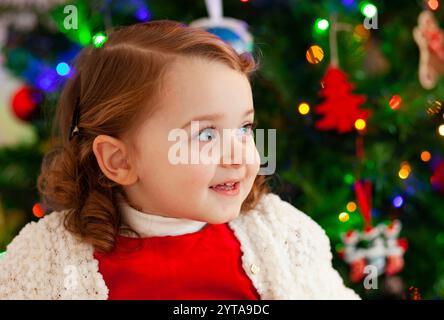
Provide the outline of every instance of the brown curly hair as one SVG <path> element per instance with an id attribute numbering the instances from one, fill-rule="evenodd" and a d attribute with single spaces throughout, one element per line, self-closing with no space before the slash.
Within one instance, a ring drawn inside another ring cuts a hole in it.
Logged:
<path id="1" fill-rule="evenodd" d="M 162 85 L 163 75 L 173 59 L 179 56 L 197 56 L 220 62 L 247 75 L 249 79 L 258 66 L 250 54 L 237 54 L 234 49 L 215 36 L 203 30 L 192 28 L 178 22 L 167 20 L 159 20 L 111 29 L 108 38 L 101 48 L 90 46 L 84 48 L 76 58 L 74 63 L 75 75 L 67 81 L 59 99 L 52 129 L 52 149 L 45 155 L 37 183 L 42 203 L 56 211 L 67 210 L 64 223 L 65 228 L 81 239 L 93 245 L 98 252 L 109 252 L 113 250 L 116 238 L 123 226 L 117 203 L 119 194 L 126 197 L 121 186 L 108 179 L 101 171 L 92 149 L 93 142 L 96 136 L 104 134 L 117 138 L 121 138 L 129 134 L 136 128 L 139 121 L 149 114 Z M 248 196 L 242 205 L 241 212 L 245 213 L 255 205 L 262 194 L 269 192 L 265 176 L 258 175 Z M 81 109 L 79 121 L 80 134 L 69 139 L 72 118 L 77 98 Z M 142 105 L 152 106 L 140 109 Z"/>

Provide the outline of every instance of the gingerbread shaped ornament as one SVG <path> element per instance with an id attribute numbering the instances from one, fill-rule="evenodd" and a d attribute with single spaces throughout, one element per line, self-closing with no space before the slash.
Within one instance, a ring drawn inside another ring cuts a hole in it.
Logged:
<path id="1" fill-rule="evenodd" d="M 434 88 L 441 74 L 444 73 L 444 33 L 440 28 L 432 12 L 428 11 L 422 11 L 418 18 L 418 26 L 413 29 L 413 36 L 420 50 L 419 73 L 419 80 L 424 89 L 429 89 Z"/>

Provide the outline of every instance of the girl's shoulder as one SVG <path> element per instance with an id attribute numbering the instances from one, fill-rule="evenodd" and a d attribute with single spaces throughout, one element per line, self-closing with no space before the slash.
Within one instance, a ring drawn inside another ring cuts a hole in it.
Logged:
<path id="1" fill-rule="evenodd" d="M 267 229 L 272 233 L 276 235 L 285 235 L 291 239 L 298 239 L 300 245 L 304 245 L 321 250 L 321 253 L 325 254 L 327 258 L 331 258 L 330 245 L 329 239 L 324 229 L 314 220 L 308 215 L 280 197 L 279 195 L 270 192 L 262 196 L 254 208 L 240 216 L 234 224 L 254 225 L 256 229 L 259 224 Z"/>
<path id="2" fill-rule="evenodd" d="M 355 292 L 345 286 L 341 277 L 332 265 L 332 256 L 330 242 L 323 228 L 310 217 L 274 193 L 269 193 L 262 196 L 256 206 L 251 210 L 240 215 L 229 223 L 240 243 L 243 254 L 242 259 L 243 265 L 259 292 L 262 299 L 359 299 Z"/>
<path id="3" fill-rule="evenodd" d="M 96 277 L 98 267 L 93 259 L 93 247 L 81 241 L 64 228 L 64 220 L 67 211 L 54 211 L 37 221 L 30 222 L 23 227 L 18 234 L 7 247 L 6 253 L 0 258 L 0 299 L 64 299 L 88 297 L 95 296 L 87 290 L 91 290 L 89 283 L 93 282 L 97 283 L 102 279 L 83 279 L 83 274 L 90 274 L 92 278 Z"/>
<path id="4" fill-rule="evenodd" d="M 57 242 L 53 240 L 62 240 L 59 238 L 64 238 L 68 236 L 63 227 L 63 222 L 65 214 L 65 211 L 53 211 L 37 221 L 32 221 L 27 223 L 7 246 L 5 255 L 10 259 L 21 252 L 37 252 L 43 248 L 47 248 L 49 246 L 57 246 Z"/>
<path id="5" fill-rule="evenodd" d="M 70 233 L 64 228 L 64 218 L 66 214 L 66 211 L 53 211 L 37 221 L 31 221 L 25 225 L 7 246 L 5 256 L 10 260 L 19 255 L 26 253 L 27 255 L 35 253 L 39 254 L 45 251 L 55 251 L 65 245 L 67 241 L 72 241 Z"/>
<path id="6" fill-rule="evenodd" d="M 33 221 L 29 222 L 20 230 L 18 234 L 14 239 L 9 245 L 9 247 L 13 246 L 14 240 L 21 238 L 25 238 L 30 236 L 34 234 L 37 234 L 43 231 L 47 231 L 58 232 L 62 231 L 61 229 L 65 215 L 66 215 L 66 211 L 54 211 L 44 216 L 37 221 Z"/>

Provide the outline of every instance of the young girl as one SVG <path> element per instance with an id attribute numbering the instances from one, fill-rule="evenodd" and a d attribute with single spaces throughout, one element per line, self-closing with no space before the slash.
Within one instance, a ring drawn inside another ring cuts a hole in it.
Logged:
<path id="1" fill-rule="evenodd" d="M 257 66 L 249 54 L 238 55 L 231 47 L 212 34 L 171 21 L 163 20 L 139 24 L 114 30 L 101 48 L 87 47 L 79 55 L 75 65 L 75 74 L 67 83 L 60 98 L 55 125 L 59 146 L 46 155 L 38 182 L 42 201 L 54 211 L 38 221 L 28 223 L 8 246 L 6 254 L 0 260 L 0 298 L 5 299 L 360 299 L 353 291 L 345 287 L 339 274 L 332 268 L 330 243 L 323 229 L 306 215 L 268 190 L 264 176 L 259 174 L 258 152 L 252 134 L 254 115 L 252 92 L 249 80 Z M 177 142 L 170 140 L 170 132 L 176 128 L 189 134 L 180 146 L 197 145 L 198 150 L 213 147 L 224 129 L 229 129 L 230 148 L 222 148 L 219 163 L 173 163 L 171 149 Z M 254 161 L 246 161 L 245 154 L 255 154 Z M 199 131 L 193 132 L 194 121 L 199 121 Z M 242 158 L 233 156 L 241 150 Z"/>

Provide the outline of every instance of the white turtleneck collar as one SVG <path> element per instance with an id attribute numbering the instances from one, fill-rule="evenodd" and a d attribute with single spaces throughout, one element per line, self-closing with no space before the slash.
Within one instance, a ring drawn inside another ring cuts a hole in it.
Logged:
<path id="1" fill-rule="evenodd" d="M 196 232 L 202 229 L 207 223 L 195 220 L 191 220 L 182 218 L 167 217 L 154 214 L 149 214 L 138 210 L 131 206 L 120 196 L 118 199 L 118 203 L 122 216 L 122 221 L 142 237 L 167 236 L 173 236 L 186 234 Z M 128 236 L 132 236 L 129 233 Z"/>

